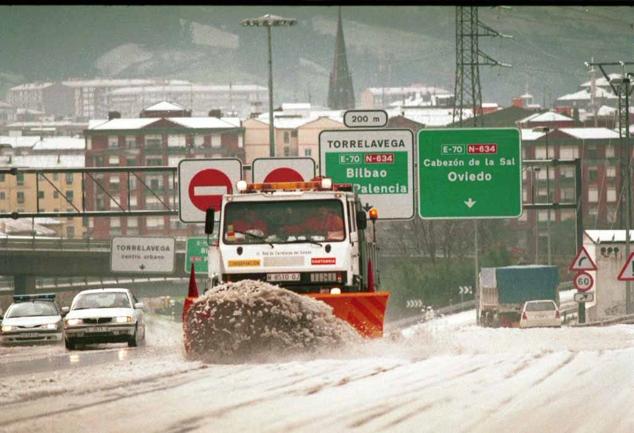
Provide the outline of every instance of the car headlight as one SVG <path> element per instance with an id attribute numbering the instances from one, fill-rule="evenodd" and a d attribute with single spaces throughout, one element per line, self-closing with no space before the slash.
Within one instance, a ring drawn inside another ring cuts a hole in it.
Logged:
<path id="1" fill-rule="evenodd" d="M 58 324 L 59 322 L 55 323 L 50 323 L 46 325 L 46 329 L 50 330 L 54 330 L 58 329 Z"/>
<path id="2" fill-rule="evenodd" d="M 3 325 L 1 329 L 2 329 L 2 332 L 9 332 L 13 330 L 13 326 L 9 325 Z"/>
<path id="3" fill-rule="evenodd" d="M 68 326 L 74 326 L 81 325 L 82 323 L 82 319 L 66 319 L 65 321 L 65 325 Z"/>
<path id="4" fill-rule="evenodd" d="M 132 316 L 118 316 L 120 317 L 115 317 L 114 320 L 115 323 L 132 323 L 133 321 L 133 320 Z"/>

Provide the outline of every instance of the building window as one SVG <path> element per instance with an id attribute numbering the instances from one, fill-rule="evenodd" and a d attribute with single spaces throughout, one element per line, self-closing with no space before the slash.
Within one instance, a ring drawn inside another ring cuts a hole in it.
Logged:
<path id="1" fill-rule="evenodd" d="M 614 158 L 615 156 L 615 149 L 614 145 L 607 145 L 605 148 L 605 154 L 606 158 Z"/>
<path id="2" fill-rule="evenodd" d="M 58 199 L 59 197 L 59 193 L 56 191 L 54 191 L 53 194 L 53 198 Z"/>
<path id="3" fill-rule="evenodd" d="M 137 147 L 136 140 L 136 136 L 126 136 L 125 139 L 126 147 L 132 149 Z"/>
<path id="4" fill-rule="evenodd" d="M 145 147 L 148 148 L 160 148 L 162 145 L 162 136 L 160 135 L 149 135 L 145 136 Z"/>
<path id="5" fill-rule="evenodd" d="M 612 166 L 608 166 L 606 169 L 606 176 L 610 178 L 615 178 L 616 176 L 616 167 Z"/>
<path id="6" fill-rule="evenodd" d="M 17 203 L 22 204 L 24 203 L 24 192 L 17 192 Z"/>
<path id="7" fill-rule="evenodd" d="M 299 135 L 298 134 L 297 130 L 292 130 L 291 133 L 291 137 L 295 138 Z"/>
<path id="8" fill-rule="evenodd" d="M 221 136 L 217 134 L 213 134 L 212 136 L 211 134 L 211 145 L 213 148 L 217 148 L 221 147 Z"/>
<path id="9" fill-rule="evenodd" d="M 578 158 L 579 154 L 578 150 L 578 146 L 570 145 L 562 145 L 559 149 L 560 155 L 560 159 L 574 159 Z"/>
<path id="10" fill-rule="evenodd" d="M 74 197 L 74 195 L 73 191 L 66 191 L 66 194 L 65 194 L 67 201 L 72 202 Z"/>
<path id="11" fill-rule="evenodd" d="M 288 144 L 290 141 L 290 135 L 288 131 L 284 131 L 283 138 L 284 140 L 284 144 Z"/>
<path id="12" fill-rule="evenodd" d="M 607 201 L 610 202 L 615 202 L 617 197 L 616 192 L 616 187 L 614 186 L 608 186 L 607 191 Z"/>
<path id="13" fill-rule="evenodd" d="M 596 186 L 591 186 L 588 190 L 588 201 L 594 203 L 598 202 L 598 190 Z"/>
<path id="14" fill-rule="evenodd" d="M 589 159 L 597 159 L 598 155 L 598 150 L 596 145 L 587 145 L 585 150 L 585 154 L 584 156 Z"/>
<path id="15" fill-rule="evenodd" d="M 304 150 L 304 156 L 311 157 L 312 155 L 312 150 L 311 148 L 307 148 L 305 149 Z"/>
<path id="16" fill-rule="evenodd" d="M 136 158 L 127 158 L 126 161 L 126 165 L 129 166 L 135 166 L 137 165 Z"/>
<path id="17" fill-rule="evenodd" d="M 154 216 L 156 217 L 147 217 L 146 220 L 146 224 L 148 228 L 158 228 L 163 226 L 163 217 L 159 216 Z"/>
<path id="18" fill-rule="evenodd" d="M 17 181 L 17 185 L 24 185 L 24 174 L 22 173 L 17 173 L 16 177 Z"/>
<path id="19" fill-rule="evenodd" d="M 186 145 L 186 136 L 184 135 L 168 135 L 167 139 L 168 143 L 168 147 L 185 147 Z"/>
<path id="20" fill-rule="evenodd" d="M 288 146 L 284 146 L 283 150 L 284 154 L 284 156 L 289 156 L 290 154 L 290 148 Z"/>
<path id="21" fill-rule="evenodd" d="M 111 148 L 115 148 L 119 147 L 119 137 L 117 136 L 108 136 L 108 147 Z"/>
<path id="22" fill-rule="evenodd" d="M 111 217 L 111 222 L 110 224 L 111 228 L 119 228 L 121 225 L 121 218 L 119 217 L 113 217 L 112 219 Z"/>
<path id="23" fill-rule="evenodd" d="M 4 182 L 5 180 L 5 175 L 4 173 L 0 173 L 0 182 Z"/>
<path id="24" fill-rule="evenodd" d="M 576 219 L 576 215 L 575 210 L 571 209 L 561 209 L 560 212 L 560 216 L 562 221 L 568 220 L 572 220 Z"/>
<path id="25" fill-rule="evenodd" d="M 0 191 L 0 200 L 4 200 L 6 199 L 6 195 L 4 191 Z"/>
<path id="26" fill-rule="evenodd" d="M 44 191 L 38 191 L 38 199 L 44 199 Z"/>
<path id="27" fill-rule="evenodd" d="M 203 147 L 205 142 L 204 135 L 194 135 L 194 145 L 197 147 Z"/>
<path id="28" fill-rule="evenodd" d="M 544 146 L 535 146 L 535 158 L 538 159 L 546 159 L 546 147 Z"/>
<path id="29" fill-rule="evenodd" d="M 71 173 L 66 173 L 65 177 L 66 183 L 67 185 L 71 185 L 73 182 L 73 174 Z"/>
<path id="30" fill-rule="evenodd" d="M 109 156 L 108 160 L 108 164 L 111 165 L 119 165 L 119 156 L 113 155 L 114 156 Z"/>
<path id="31" fill-rule="evenodd" d="M 592 182 L 596 182 L 598 177 L 598 170 L 595 168 L 590 168 L 588 171 L 589 181 Z"/>
<path id="32" fill-rule="evenodd" d="M 127 227 L 130 228 L 134 228 L 138 227 L 138 218 L 136 217 L 128 217 L 127 220 Z"/>
<path id="33" fill-rule="evenodd" d="M 75 234 L 75 230 L 74 226 L 70 225 L 66 227 L 67 237 L 70 238 L 74 238 Z"/>
<path id="34" fill-rule="evenodd" d="M 161 166 L 163 165 L 163 161 L 162 158 L 147 158 L 146 163 L 147 166 Z"/>

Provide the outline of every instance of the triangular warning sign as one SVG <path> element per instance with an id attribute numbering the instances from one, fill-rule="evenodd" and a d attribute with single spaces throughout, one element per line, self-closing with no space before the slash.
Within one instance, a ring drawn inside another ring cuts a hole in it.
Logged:
<path id="1" fill-rule="evenodd" d="M 625 265 L 619 273 L 618 280 L 625 281 L 634 281 L 634 252 L 632 252 L 626 261 Z"/>
<path id="2" fill-rule="evenodd" d="M 570 265 L 569 270 L 574 271 L 586 271 L 590 270 L 593 271 L 597 270 L 596 264 L 594 263 L 586 249 L 582 245 L 582 247 L 577 254 L 575 258 Z"/>

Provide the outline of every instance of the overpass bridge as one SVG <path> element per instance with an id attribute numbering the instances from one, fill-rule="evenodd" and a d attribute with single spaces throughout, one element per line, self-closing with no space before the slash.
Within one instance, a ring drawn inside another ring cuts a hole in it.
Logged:
<path id="1" fill-rule="evenodd" d="M 12 278 L 14 284 L 5 284 L 4 291 L 0 286 L 0 291 L 7 293 L 12 292 L 17 294 L 49 289 L 54 292 L 75 289 L 75 282 L 84 287 L 94 286 L 99 284 L 103 287 L 113 287 L 125 279 L 127 284 L 132 284 L 145 292 L 148 287 L 154 287 L 156 291 L 169 291 L 170 285 L 186 286 L 189 273 L 184 270 L 186 254 L 184 241 L 176 241 L 174 271 L 170 273 L 112 273 L 111 268 L 111 241 L 56 239 L 41 239 L 33 237 L 17 239 L 9 238 L 0 239 L 0 275 Z M 51 286 L 50 280 L 48 286 L 42 284 L 36 285 L 37 279 L 63 278 L 74 277 L 65 285 L 54 281 Z"/>

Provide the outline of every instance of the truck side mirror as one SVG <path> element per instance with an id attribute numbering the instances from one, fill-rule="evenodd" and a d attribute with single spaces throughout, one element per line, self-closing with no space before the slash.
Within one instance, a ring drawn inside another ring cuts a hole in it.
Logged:
<path id="1" fill-rule="evenodd" d="M 358 210 L 356 214 L 356 218 L 357 228 L 361 230 L 365 230 L 367 227 L 367 216 L 364 210 Z"/>
<path id="2" fill-rule="evenodd" d="M 212 235 L 214 231 L 214 220 L 215 212 L 213 208 L 210 208 L 206 210 L 205 221 L 205 234 L 210 235 Z"/>

